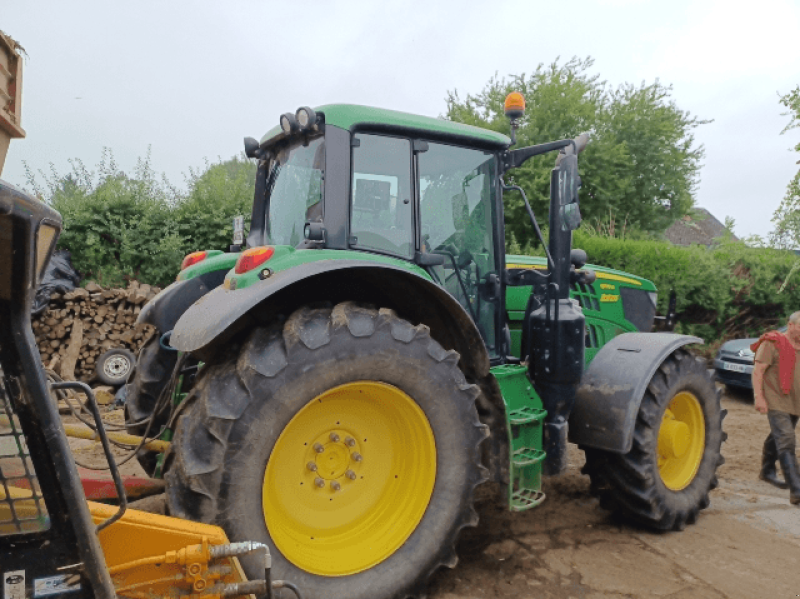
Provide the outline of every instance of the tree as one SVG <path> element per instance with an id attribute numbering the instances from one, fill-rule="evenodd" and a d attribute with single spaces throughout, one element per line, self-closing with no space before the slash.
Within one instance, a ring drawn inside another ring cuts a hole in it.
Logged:
<path id="1" fill-rule="evenodd" d="M 772 217 L 775 228 L 770 237 L 771 244 L 776 247 L 786 249 L 792 249 L 800 247 L 800 169 L 788 183 L 786 194 Z M 788 110 L 782 115 L 790 117 L 790 121 L 780 133 L 784 134 L 793 129 L 800 128 L 800 84 L 795 89 L 780 97 L 780 103 Z M 800 153 L 800 142 L 793 148 L 795 152 Z"/>
<path id="2" fill-rule="evenodd" d="M 526 97 L 527 108 L 517 133 L 518 147 L 564 138 L 573 138 L 585 131 L 592 132 L 593 138 L 580 160 L 580 172 L 583 183 L 581 210 L 585 220 L 598 223 L 613 219 L 629 228 L 659 233 L 675 220 L 687 213 L 694 203 L 693 197 L 703 154 L 703 146 L 696 146 L 693 134 L 695 128 L 707 122 L 696 118 L 677 107 L 671 96 L 672 89 L 658 82 L 638 85 L 626 84 L 614 89 L 590 71 L 594 60 L 574 58 L 562 64 L 538 65 L 532 74 L 491 79 L 483 90 L 462 100 L 456 91 L 448 93 L 446 117 L 452 120 L 508 133 L 510 127 L 503 113 L 504 98 L 510 91 L 519 91 Z M 524 188 L 541 224 L 545 224 L 548 204 L 550 173 L 554 163 L 554 155 L 534 158 L 510 174 L 509 179 Z M 523 246 L 533 241 L 531 229 L 519 194 L 510 193 L 505 195 L 506 227 Z"/>

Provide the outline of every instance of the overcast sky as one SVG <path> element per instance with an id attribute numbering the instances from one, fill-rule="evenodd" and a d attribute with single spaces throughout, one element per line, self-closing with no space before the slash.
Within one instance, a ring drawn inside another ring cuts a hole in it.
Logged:
<path id="1" fill-rule="evenodd" d="M 447 91 L 458 90 L 461 95 L 479 92 L 492 76 L 532 72 L 538 64 L 574 56 L 595 58 L 593 71 L 612 84 L 660 81 L 673 85 L 676 104 L 701 118 L 715 120 L 695 132 L 707 152 L 695 201 L 719 218 L 734 217 L 738 236 L 769 233 L 770 219 L 798 165 L 789 149 L 800 140 L 800 130 L 778 135 L 788 122 L 777 99 L 800 82 L 800 0 L 722 1 L 486 1 L 365 2 L 167 1 L 149 2 L 0 0 L 0 28 L 20 42 L 27 51 L 23 85 L 23 124 L 28 138 L 12 142 L 2 178 L 26 187 L 23 160 L 33 169 L 69 171 L 68 158 L 79 158 L 91 167 L 99 161 L 103 146 L 112 148 L 120 168 L 130 171 L 151 146 L 153 168 L 181 186 L 189 167 L 202 167 L 205 159 L 228 158 L 241 151 L 243 136 L 259 137 L 276 123 L 280 114 L 302 105 L 353 102 L 436 116 L 444 114 Z"/>

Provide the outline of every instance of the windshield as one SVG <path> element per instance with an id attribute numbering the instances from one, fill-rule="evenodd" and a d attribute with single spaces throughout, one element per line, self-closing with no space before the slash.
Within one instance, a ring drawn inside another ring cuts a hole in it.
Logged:
<path id="1" fill-rule="evenodd" d="M 268 242 L 272 244 L 297 246 L 304 238 L 303 232 L 306 221 L 320 220 L 323 215 L 322 211 L 324 158 L 324 139 L 319 137 L 306 143 L 298 142 L 280 150 L 271 163 L 267 183 L 268 210 L 267 221 Z"/>

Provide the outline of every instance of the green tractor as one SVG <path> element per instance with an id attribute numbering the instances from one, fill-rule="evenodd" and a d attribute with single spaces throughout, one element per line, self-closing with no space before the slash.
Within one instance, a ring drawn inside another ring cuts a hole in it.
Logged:
<path id="1" fill-rule="evenodd" d="M 685 348 L 700 338 L 650 331 L 655 313 L 655 289 L 649 281 L 608 269 L 588 270 L 584 251 L 571 249 L 572 231 L 580 224 L 578 158 L 588 136 L 514 149 L 513 134 L 525 103 L 518 94 L 507 106 L 513 137 L 448 121 L 362 106 L 330 105 L 285 114 L 261 140 L 245 139 L 245 153 L 259 163 L 248 238 L 238 229 L 230 252 L 208 251 L 187 255 L 177 280 L 146 306 L 139 318 L 160 331 L 141 351 L 137 368 L 126 388 L 128 430 L 173 441 L 166 458 L 143 454 L 142 463 L 166 479 L 168 507 L 175 516 L 222 525 L 232 541 L 247 539 L 269 544 L 275 576 L 295 580 L 307 598 L 385 599 L 424 595 L 427 578 L 441 566 L 456 566 L 455 544 L 461 529 L 479 522 L 473 503 L 474 488 L 489 479 L 507 486 L 507 507 L 518 512 L 542 503 L 541 477 L 565 471 L 568 439 L 586 451 L 586 471 L 605 504 L 656 529 L 681 529 L 708 505 L 720 458 L 722 412 L 712 376 Z M 503 178 L 530 158 L 548 152 L 558 155 L 551 182 L 549 238 L 544 259 L 505 255 L 503 194 L 520 192 L 540 240 L 542 236 L 524 192 Z M 244 561 L 249 577 L 261 566 Z"/>

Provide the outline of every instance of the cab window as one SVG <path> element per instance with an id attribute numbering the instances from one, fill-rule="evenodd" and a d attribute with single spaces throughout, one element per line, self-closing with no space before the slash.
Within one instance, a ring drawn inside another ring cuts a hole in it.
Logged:
<path id="1" fill-rule="evenodd" d="M 407 258 L 414 256 L 413 193 L 411 171 L 411 145 L 409 140 L 368 134 L 356 134 L 352 157 L 353 171 L 351 186 L 351 223 L 350 244 L 355 247 L 387 253 Z"/>

